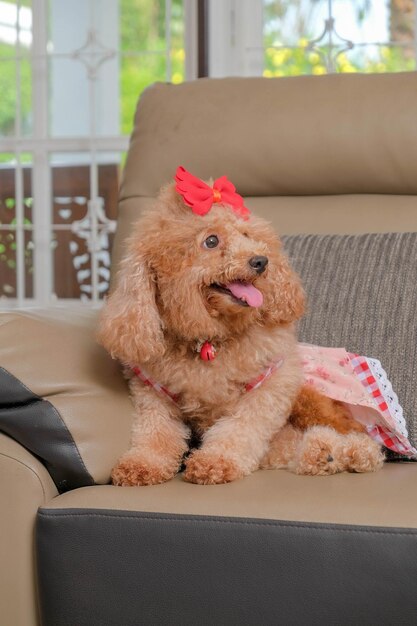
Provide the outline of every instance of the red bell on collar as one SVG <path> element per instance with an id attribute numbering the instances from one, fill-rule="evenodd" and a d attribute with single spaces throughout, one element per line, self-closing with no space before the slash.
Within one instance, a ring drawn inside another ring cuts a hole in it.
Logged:
<path id="1" fill-rule="evenodd" d="M 206 341 L 202 346 L 200 352 L 200 357 L 205 361 L 209 361 L 214 359 L 216 355 L 216 350 L 215 348 L 210 342 Z"/>

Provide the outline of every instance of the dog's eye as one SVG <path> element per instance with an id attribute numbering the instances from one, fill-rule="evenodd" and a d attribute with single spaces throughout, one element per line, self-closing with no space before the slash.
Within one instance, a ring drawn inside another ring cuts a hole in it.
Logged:
<path id="1" fill-rule="evenodd" d="M 209 249 L 217 247 L 219 243 L 219 240 L 217 236 L 215 235 L 211 235 L 203 242 L 204 247 L 209 248 Z"/>

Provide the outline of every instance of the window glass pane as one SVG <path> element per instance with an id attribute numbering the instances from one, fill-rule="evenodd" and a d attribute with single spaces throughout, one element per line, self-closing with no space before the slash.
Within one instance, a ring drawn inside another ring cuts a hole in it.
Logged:
<path id="1" fill-rule="evenodd" d="M 323 0 L 264 0 L 264 76 L 279 76 L 303 74 L 319 74 L 329 72 L 390 72 L 416 69 L 416 63 L 415 0 L 382 2 L 377 0 Z"/>
<path id="2" fill-rule="evenodd" d="M 12 154 L 3 154 L 0 154 L 0 266 L 0 298 L 16 297 L 16 240 L 14 231 L 10 229 L 11 225 L 16 222 L 16 214 L 15 171 Z"/>
<path id="3" fill-rule="evenodd" d="M 0 137 L 10 136 L 15 134 L 16 120 L 16 106 L 17 102 L 16 93 L 16 62 L 4 58 L 4 47 L 0 42 L 0 55 L 3 57 L 1 61 L 0 82 L 0 88 L 2 95 L 2 101 L 0 109 Z"/>
<path id="4" fill-rule="evenodd" d="M 0 153 L 0 298 L 16 298 L 18 293 L 17 284 L 18 277 L 17 265 L 21 262 L 24 285 L 24 297 L 33 297 L 33 251 L 32 230 L 33 224 L 32 175 L 31 154 L 20 154 L 21 171 L 16 175 L 16 158 L 13 154 Z M 23 223 L 22 227 L 18 229 L 18 198 L 22 198 Z"/>
<path id="5" fill-rule="evenodd" d="M 129 134 L 132 130 L 134 115 L 139 95 L 145 88 L 156 80 L 165 81 L 166 71 L 166 61 L 164 53 L 146 53 L 148 54 L 124 55 L 121 63 L 120 84 L 120 88 L 122 95 L 120 116 L 121 130 L 123 134 Z"/>
<path id="6" fill-rule="evenodd" d="M 30 2 L 22 2 L 19 11 L 16 2 L 0 0 L 0 93 L 2 93 L 0 111 L 0 136 L 25 135 L 31 133 L 31 74 L 30 57 L 32 38 L 32 11 Z"/>
<path id="7" fill-rule="evenodd" d="M 373 45 L 365 45 L 358 49 L 354 49 L 340 54 L 337 59 L 337 70 L 343 72 L 351 72 L 359 71 L 369 73 L 377 73 L 407 71 L 412 71 L 416 69 L 416 65 L 413 46 Z"/>
<path id="8" fill-rule="evenodd" d="M 48 51 L 50 54 L 70 57 L 74 51 L 80 49 L 86 44 L 88 31 L 91 26 L 91 19 L 95 17 L 94 12 L 97 1 L 73 0 L 70 3 L 65 0 L 49 0 L 49 17 L 48 30 L 49 36 Z"/>
<path id="9" fill-rule="evenodd" d="M 315 37 L 319 36 L 323 28 L 323 18 L 321 13 L 322 5 L 325 3 L 307 1 L 281 0 L 264 0 L 264 42 L 266 47 L 271 46 L 298 46 L 306 41 Z"/>
<path id="10" fill-rule="evenodd" d="M 173 0 L 169 2 L 162 0 L 156 0 L 152 2 L 145 0 L 120 0 L 120 87 L 121 99 L 120 124 L 122 133 L 127 135 L 131 132 L 134 114 L 139 95 L 147 86 L 156 81 L 180 83 L 184 80 L 185 70 L 184 29 L 184 12 L 182 0 Z M 166 7 L 170 12 L 170 19 L 167 26 L 166 20 L 167 16 Z"/>
<path id="11" fill-rule="evenodd" d="M 0 44 L 1 56 L 16 56 L 16 43 L 20 46 L 22 55 L 30 48 L 32 41 L 32 4 L 31 0 L 21 0 L 19 3 L 14 0 L 0 0 Z"/>
<path id="12" fill-rule="evenodd" d="M 32 79 L 31 66 L 29 61 L 25 59 L 18 61 L 3 58 L 0 62 L 1 67 L 0 72 L 0 93 L 2 94 L 0 108 L 0 137 L 24 136 L 29 135 L 32 131 L 32 113 L 31 109 L 32 89 L 31 81 Z"/>
<path id="13" fill-rule="evenodd" d="M 355 3 L 347 0 L 339 0 L 333 3 L 332 9 L 335 21 L 335 30 L 337 34 L 353 43 L 353 48 L 340 54 L 337 60 L 337 71 L 347 72 L 352 71 L 375 72 L 391 72 L 412 70 L 416 69 L 415 58 L 415 0 L 383 2 L 376 0 L 368 0 Z"/>
<path id="14" fill-rule="evenodd" d="M 103 298 L 108 289 L 110 274 L 110 252 L 114 235 L 122 154 L 105 152 L 96 154 L 96 165 L 92 165 L 90 153 L 71 153 L 53 154 L 51 158 L 51 166 L 53 198 L 54 294 L 60 298 L 80 298 L 86 300 Z"/>
<path id="15" fill-rule="evenodd" d="M 98 181 L 99 195 L 103 200 L 102 208 L 104 212 L 104 216 L 109 219 L 116 220 L 117 216 L 118 190 L 119 191 L 121 172 L 125 153 L 99 153 L 98 162 Z"/>
<path id="16" fill-rule="evenodd" d="M 16 160 L 14 154 L 0 153 L 0 225 L 11 224 L 14 219 L 15 221 L 16 214 L 15 207 L 16 209 L 15 176 L 15 168 Z"/>
<path id="17" fill-rule="evenodd" d="M 16 298 L 17 296 L 16 258 L 16 243 L 15 232 L 10 230 L 0 230 L 0 307 L 1 305 L 1 300 L 5 298 Z"/>
<path id="18" fill-rule="evenodd" d="M 86 153 L 64 153 L 51 155 L 52 205 L 53 236 L 52 241 L 54 272 L 54 294 L 60 298 L 80 298 L 79 283 L 77 279 L 77 273 L 84 269 L 84 264 L 88 268 L 90 264 L 90 256 L 86 239 L 75 235 L 79 225 L 88 220 L 88 204 L 90 196 L 90 155 Z"/>
<path id="19" fill-rule="evenodd" d="M 317 75 L 326 73 L 326 67 L 325 60 L 322 55 L 316 51 L 308 51 L 301 47 L 288 48 L 284 47 L 272 48 L 270 47 L 265 50 L 263 75 L 267 77 L 272 77 L 293 76 L 311 74 Z"/>
<path id="20" fill-rule="evenodd" d="M 27 136 L 32 134 L 32 69 L 30 59 L 22 59 L 18 67 L 18 71 L 19 75 L 18 82 L 20 86 L 20 100 L 19 104 L 20 108 L 20 136 Z"/>
<path id="21" fill-rule="evenodd" d="M 50 64 L 51 108 L 50 131 L 53 136 L 113 136 L 130 133 L 137 100 L 143 89 L 153 82 L 171 80 L 177 84 L 184 79 L 185 65 L 183 0 L 106 0 L 87 2 L 79 0 L 69 3 L 62 0 L 50 0 L 50 43 L 49 52 Z"/>
<path id="22" fill-rule="evenodd" d="M 49 104 L 50 108 L 49 125 L 50 135 L 59 137 L 84 136 L 89 135 L 90 115 L 89 87 L 86 73 L 82 67 L 72 59 L 51 57 L 49 64 L 51 97 Z"/>
<path id="23" fill-rule="evenodd" d="M 63 0 L 50 0 L 50 42 L 49 47 L 50 87 L 51 91 L 50 104 L 50 131 L 53 136 L 66 137 L 71 136 L 118 135 L 119 128 L 118 60 L 117 56 L 118 38 L 118 2 L 114 0 L 104 0 L 88 2 L 81 0 L 74 0 L 70 3 Z"/>

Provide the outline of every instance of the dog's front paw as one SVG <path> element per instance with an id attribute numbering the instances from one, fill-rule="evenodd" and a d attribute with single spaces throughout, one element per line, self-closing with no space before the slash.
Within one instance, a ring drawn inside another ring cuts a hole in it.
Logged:
<path id="1" fill-rule="evenodd" d="M 244 470 L 233 460 L 222 455 L 217 454 L 200 449 L 193 452 L 186 462 L 186 468 L 183 475 L 185 480 L 192 483 L 208 485 L 227 483 L 243 477 L 245 474 Z"/>
<path id="2" fill-rule="evenodd" d="M 157 461 L 152 462 L 138 455 L 127 452 L 119 461 L 113 469 L 111 473 L 111 479 L 113 484 L 119 486 L 144 486 L 158 484 L 168 481 L 178 472 L 178 465 L 158 463 Z"/>

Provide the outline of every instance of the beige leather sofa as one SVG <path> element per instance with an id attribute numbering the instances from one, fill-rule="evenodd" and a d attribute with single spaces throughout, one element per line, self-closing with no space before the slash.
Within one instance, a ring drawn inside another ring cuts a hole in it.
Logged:
<path id="1" fill-rule="evenodd" d="M 296 476 L 286 471 L 261 471 L 233 484 L 203 487 L 185 483 L 179 475 L 168 483 L 152 487 L 122 488 L 108 485 L 111 466 L 128 446 L 132 409 L 119 368 L 94 342 L 95 312 L 30 310 L 0 314 L 0 626 L 32 626 L 243 625 L 296 625 L 363 626 L 417 623 L 417 464 L 393 459 L 376 474 L 343 474 L 327 477 Z M 228 175 L 253 211 L 270 219 L 281 234 L 310 296 L 309 311 L 299 330 L 304 340 L 330 345 L 344 345 L 383 360 L 407 414 L 410 437 L 416 443 L 417 336 L 414 311 L 417 298 L 417 72 L 394 75 L 349 75 L 279 79 L 239 79 L 205 80 L 177 86 L 158 84 L 147 90 L 140 100 L 121 190 L 118 229 L 112 262 L 116 268 L 132 223 L 181 164 L 201 178 Z"/>

